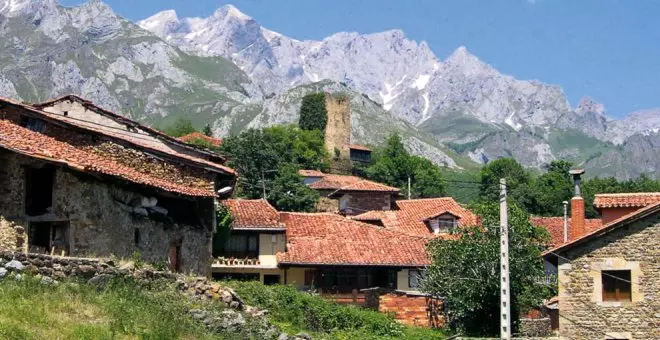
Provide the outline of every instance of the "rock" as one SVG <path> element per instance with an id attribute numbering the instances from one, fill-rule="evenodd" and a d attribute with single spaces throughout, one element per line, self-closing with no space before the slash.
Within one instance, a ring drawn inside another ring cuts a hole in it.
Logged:
<path id="1" fill-rule="evenodd" d="M 287 333 L 281 333 L 277 339 L 280 340 L 289 340 L 289 337 Z"/>
<path id="2" fill-rule="evenodd" d="M 24 268 L 24 265 L 20 262 L 15 260 L 13 260 L 5 264 L 5 268 L 11 271 L 21 272 Z"/>
<path id="3" fill-rule="evenodd" d="M 86 282 L 89 284 L 95 286 L 98 288 L 102 288 L 104 287 L 112 280 L 113 276 L 108 274 L 100 274 L 93 277 Z"/>
<path id="4" fill-rule="evenodd" d="M 16 274 L 14 277 L 15 280 L 18 281 L 23 281 L 23 275 L 19 274 Z"/>
<path id="5" fill-rule="evenodd" d="M 246 321 L 242 314 L 235 311 L 228 310 L 221 312 L 220 319 L 220 326 L 224 329 L 238 329 L 245 325 Z"/>
<path id="6" fill-rule="evenodd" d="M 211 291 L 215 293 L 218 293 L 220 290 L 220 285 L 218 284 L 212 284 L 211 287 Z"/>
<path id="7" fill-rule="evenodd" d="M 233 297 L 231 293 L 228 291 L 225 290 L 220 293 L 221 297 L 221 300 L 227 304 L 231 303 L 233 301 Z"/>
<path id="8" fill-rule="evenodd" d="M 0 267 L 0 279 L 4 278 L 8 273 L 7 269 L 3 268 Z"/>
<path id="9" fill-rule="evenodd" d="M 294 339 L 299 340 L 303 340 L 303 339 L 307 340 L 311 340 L 311 336 L 305 333 L 302 332 L 297 334 L 294 337 Z"/>
<path id="10" fill-rule="evenodd" d="M 241 309 L 241 304 L 237 301 L 231 301 L 229 304 L 229 306 L 230 308 L 238 310 Z"/>
<path id="11" fill-rule="evenodd" d="M 56 284 L 56 281 L 52 279 L 53 278 L 47 276 L 43 276 L 41 279 L 41 284 L 48 285 L 52 285 Z"/>

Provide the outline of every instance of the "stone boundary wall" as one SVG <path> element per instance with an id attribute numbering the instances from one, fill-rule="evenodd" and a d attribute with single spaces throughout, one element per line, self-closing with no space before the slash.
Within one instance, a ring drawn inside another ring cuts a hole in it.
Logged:
<path id="1" fill-rule="evenodd" d="M 8 221 L 1 216 L 0 217 L 0 251 L 15 251 L 24 250 L 25 242 L 25 231 L 23 227 L 16 225 L 12 222 Z"/>
<path id="2" fill-rule="evenodd" d="M 552 335 L 552 326 L 551 319 L 547 317 L 543 318 L 534 319 L 530 318 L 521 318 L 519 321 L 519 326 L 518 330 L 520 336 L 533 337 L 546 337 Z"/>

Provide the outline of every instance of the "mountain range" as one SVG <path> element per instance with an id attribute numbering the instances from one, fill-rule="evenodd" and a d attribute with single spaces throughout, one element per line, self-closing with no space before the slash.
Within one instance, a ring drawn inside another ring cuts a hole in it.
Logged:
<path id="1" fill-rule="evenodd" d="M 501 73 L 469 52 L 466 47 L 459 47 L 445 59 L 438 58 L 426 43 L 409 40 L 400 29 L 368 34 L 340 32 L 319 41 L 293 39 L 261 26 L 257 21 L 230 5 L 222 7 L 206 18 L 180 18 L 171 9 L 134 23 L 121 18 L 102 2 L 92 1 L 73 8 L 62 7 L 53 0 L 0 0 L 0 95 L 36 102 L 67 93 L 77 93 L 105 107 L 149 124 L 165 124 L 181 116 L 189 117 L 198 127 L 211 122 L 215 135 L 222 136 L 238 133 L 246 128 L 296 122 L 302 96 L 313 91 L 342 92 L 351 97 L 353 140 L 357 143 L 380 145 L 391 132 L 399 132 L 410 150 L 448 167 L 472 168 L 499 157 L 513 157 L 526 166 L 539 168 L 553 159 L 567 159 L 583 165 L 591 176 L 614 176 L 624 179 L 639 176 L 642 172 L 658 178 L 660 164 L 660 108 L 631 113 L 619 121 L 609 117 L 603 105 L 586 96 L 573 108 L 560 87 L 533 80 L 519 80 Z"/>

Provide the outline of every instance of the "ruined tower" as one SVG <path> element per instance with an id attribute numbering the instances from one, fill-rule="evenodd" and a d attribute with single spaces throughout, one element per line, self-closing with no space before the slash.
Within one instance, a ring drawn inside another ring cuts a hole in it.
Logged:
<path id="1" fill-rule="evenodd" d="M 325 134 L 325 143 L 331 159 L 331 165 L 333 172 L 343 173 L 351 171 L 350 154 L 351 128 L 350 115 L 350 101 L 348 96 L 341 96 L 326 93 L 325 99 L 328 119 Z"/>

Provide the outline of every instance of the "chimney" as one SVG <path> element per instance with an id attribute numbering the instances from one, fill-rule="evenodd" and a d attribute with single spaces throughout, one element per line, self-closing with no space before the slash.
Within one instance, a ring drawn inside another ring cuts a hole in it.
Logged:
<path id="1" fill-rule="evenodd" d="M 581 196 L 581 175 L 586 172 L 582 169 L 569 170 L 569 173 L 573 178 L 575 191 L 574 196 L 571 200 L 571 226 L 569 232 L 569 237 L 571 241 L 585 234 L 585 207 L 584 200 Z"/>

